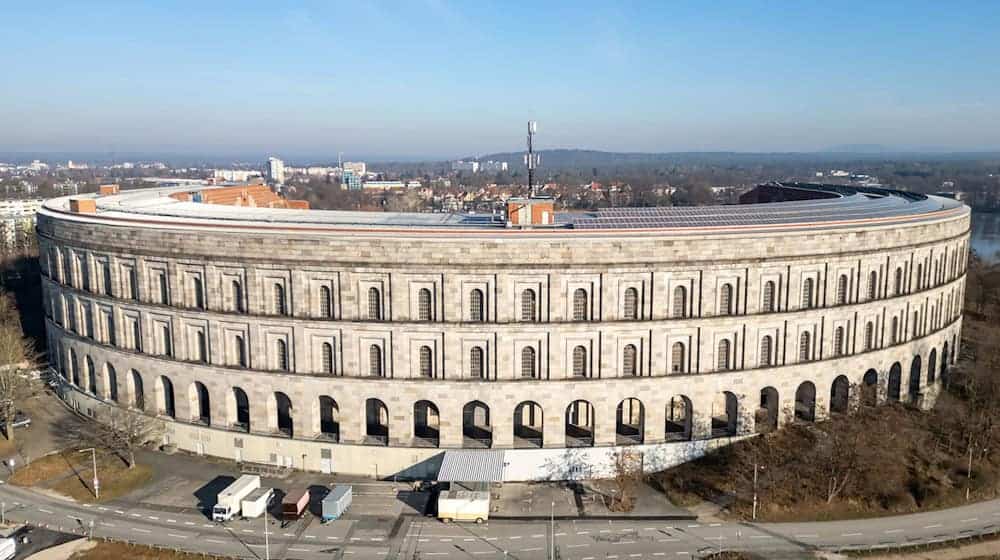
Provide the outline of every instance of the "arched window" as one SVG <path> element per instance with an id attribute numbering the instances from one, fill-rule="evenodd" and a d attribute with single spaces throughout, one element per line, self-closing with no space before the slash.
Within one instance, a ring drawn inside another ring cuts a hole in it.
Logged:
<path id="1" fill-rule="evenodd" d="M 775 312 L 775 283 L 772 281 L 767 281 L 764 286 L 762 297 L 762 312 L 767 313 Z"/>
<path id="2" fill-rule="evenodd" d="M 731 284 L 725 283 L 720 287 L 719 310 L 720 315 L 729 315 L 733 314 L 733 290 Z"/>
<path id="3" fill-rule="evenodd" d="M 770 335 L 766 335 L 761 338 L 760 345 L 759 365 L 762 367 L 767 367 L 772 365 L 772 339 Z"/>
<path id="4" fill-rule="evenodd" d="M 113 289 L 111 272 L 111 268 L 109 263 L 106 262 L 101 265 L 102 270 L 103 286 L 103 291 L 104 295 L 109 296 L 113 296 Z"/>
<path id="5" fill-rule="evenodd" d="M 469 357 L 470 361 L 470 377 L 477 379 L 485 379 L 485 367 L 484 353 L 482 348 L 478 346 L 475 346 L 470 349 L 470 353 Z"/>
<path id="6" fill-rule="evenodd" d="M 623 376 L 634 376 L 638 375 L 637 365 L 638 359 L 636 346 L 629 344 L 625 346 L 623 353 Z"/>
<path id="7" fill-rule="evenodd" d="M 837 305 L 843 305 L 847 303 L 848 293 L 848 277 L 845 275 L 840 275 L 838 279 L 837 287 L 836 298 Z"/>
<path id="8" fill-rule="evenodd" d="M 231 286 L 233 311 L 240 313 L 245 312 L 243 294 L 241 284 L 238 280 L 233 280 Z"/>
<path id="9" fill-rule="evenodd" d="M 730 369 L 730 355 L 731 345 L 728 339 L 723 339 L 718 342 L 717 349 L 717 370 L 722 371 Z"/>
<path id="10" fill-rule="evenodd" d="M 429 378 L 433 377 L 433 355 L 429 346 L 421 346 L 419 350 L 419 375 L 425 378 Z"/>
<path id="11" fill-rule="evenodd" d="M 676 286 L 673 291 L 672 306 L 672 318 L 683 318 L 687 316 L 687 291 L 685 286 Z"/>
<path id="12" fill-rule="evenodd" d="M 323 318 L 330 318 L 333 316 L 332 301 L 332 293 L 330 287 L 326 286 L 321 286 L 319 292 L 319 315 Z"/>
<path id="13" fill-rule="evenodd" d="M 531 322 L 536 320 L 536 300 L 535 291 L 531 289 L 524 289 L 521 295 L 521 321 Z"/>
<path id="14" fill-rule="evenodd" d="M 273 299 L 274 297 L 273 308 L 274 314 L 279 315 L 285 315 L 286 313 L 285 290 L 283 285 L 279 283 L 275 283 L 273 286 Z"/>
<path id="15" fill-rule="evenodd" d="M 521 377 L 528 378 L 534 378 L 536 375 L 536 354 L 534 348 L 530 346 L 525 346 L 521 352 Z"/>
<path id="16" fill-rule="evenodd" d="M 469 320 L 475 322 L 481 322 L 485 320 L 485 304 L 482 290 L 478 289 L 472 289 L 469 295 Z"/>
<path id="17" fill-rule="evenodd" d="M 674 342 L 671 348 L 671 373 L 683 373 L 685 370 L 685 345 L 681 342 Z"/>
<path id="18" fill-rule="evenodd" d="M 894 283 L 894 295 L 901 295 L 903 288 L 903 272 L 901 267 L 898 267 L 895 272 Z"/>
<path id="19" fill-rule="evenodd" d="M 247 367 L 246 350 L 244 339 L 242 335 L 236 335 L 235 338 L 234 343 L 237 365 L 241 367 Z"/>
<path id="20" fill-rule="evenodd" d="M 279 371 L 288 371 L 289 367 L 287 345 L 286 341 L 280 339 L 276 341 L 276 366 Z"/>
<path id="21" fill-rule="evenodd" d="M 624 293 L 623 312 L 623 318 L 627 320 L 638 320 L 638 291 L 634 288 L 627 288 Z"/>
<path id="22" fill-rule="evenodd" d="M 869 276 L 868 291 L 868 299 L 871 300 L 877 299 L 878 295 L 878 278 L 877 271 L 871 271 Z"/>
<path id="23" fill-rule="evenodd" d="M 913 314 L 912 338 L 916 338 L 918 336 L 919 330 L 920 315 L 919 311 L 914 311 Z"/>
<path id="24" fill-rule="evenodd" d="M 835 328 L 834 335 L 834 356 L 842 356 L 844 353 L 844 329 L 841 325 Z"/>
<path id="25" fill-rule="evenodd" d="M 890 335 L 890 344 L 897 344 L 899 339 L 899 322 L 898 317 L 893 317 L 892 319 Z"/>
<path id="26" fill-rule="evenodd" d="M 803 281 L 802 290 L 801 307 L 807 309 L 813 307 L 814 297 L 814 282 L 812 278 L 807 278 Z"/>
<path id="27" fill-rule="evenodd" d="M 576 346 L 573 351 L 572 359 L 573 377 L 586 377 L 588 372 L 587 355 L 587 349 L 583 346 Z"/>
<path id="28" fill-rule="evenodd" d="M 368 291 L 368 320 L 375 321 L 382 321 L 382 313 L 381 296 L 379 290 L 375 287 L 370 287 Z"/>
<path id="29" fill-rule="evenodd" d="M 923 267 L 922 263 L 918 263 L 916 271 L 917 287 L 918 291 L 923 288 L 923 283 L 924 279 L 923 274 Z"/>
<path id="30" fill-rule="evenodd" d="M 192 277 L 192 287 L 194 298 L 194 307 L 197 309 L 203 309 L 205 308 L 203 287 L 201 277 Z"/>
<path id="31" fill-rule="evenodd" d="M 328 342 L 323 342 L 321 349 L 321 372 L 328 374 L 334 374 L 334 356 L 333 345 Z"/>
<path id="32" fill-rule="evenodd" d="M 383 377 L 382 353 L 381 349 L 377 344 L 372 344 L 369 349 L 369 375 L 375 377 Z"/>
<path id="33" fill-rule="evenodd" d="M 865 326 L 864 338 L 865 350 L 872 350 L 874 347 L 874 327 L 873 323 L 869 321 Z"/>
<path id="34" fill-rule="evenodd" d="M 588 295 L 585 289 L 579 288 L 574 291 L 573 298 L 573 321 L 587 321 L 589 316 Z"/>
<path id="35" fill-rule="evenodd" d="M 810 345 L 811 338 L 809 332 L 804 332 L 800 334 L 799 347 L 799 361 L 809 361 L 811 354 L 811 343 Z"/>
<path id="36" fill-rule="evenodd" d="M 418 320 L 423 321 L 432 321 L 432 299 L 430 290 L 426 288 L 421 288 L 418 293 Z"/>

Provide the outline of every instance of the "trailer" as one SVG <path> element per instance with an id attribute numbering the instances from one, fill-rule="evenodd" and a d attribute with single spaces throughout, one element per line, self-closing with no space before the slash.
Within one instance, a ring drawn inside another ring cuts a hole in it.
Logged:
<path id="1" fill-rule="evenodd" d="M 260 487 L 260 476 L 246 474 L 241 476 L 218 494 L 216 504 L 213 508 L 212 513 L 212 521 L 221 522 L 227 521 L 239 513 L 242 500 L 255 490 Z"/>
<path id="2" fill-rule="evenodd" d="M 267 487 L 260 487 L 251 492 L 242 502 L 242 518 L 247 519 L 256 518 L 265 513 L 274 495 L 274 489 Z"/>
<path id="3" fill-rule="evenodd" d="M 352 486 L 346 485 L 337 485 L 332 490 L 323 500 L 321 505 L 322 513 L 322 521 L 325 522 L 338 519 L 344 514 L 352 502 L 353 496 Z"/>
<path id="4" fill-rule="evenodd" d="M 472 521 L 480 524 L 489 519 L 490 503 L 490 496 L 488 484 L 477 482 L 475 483 L 451 483 L 450 488 L 440 492 L 438 500 L 438 518 L 444 522 L 459 521 Z"/>
<path id="5" fill-rule="evenodd" d="M 284 498 L 282 502 L 282 515 L 284 520 L 296 520 L 302 515 L 308 505 L 310 498 L 310 490 L 307 488 L 301 490 L 289 492 Z"/>

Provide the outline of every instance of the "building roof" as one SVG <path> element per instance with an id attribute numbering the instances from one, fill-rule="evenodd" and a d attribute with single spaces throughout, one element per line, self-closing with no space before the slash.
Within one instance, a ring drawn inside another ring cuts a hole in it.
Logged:
<path id="1" fill-rule="evenodd" d="M 444 482 L 500 482 L 504 480 L 504 450 L 449 450 L 445 452 L 436 480 Z"/>
<path id="2" fill-rule="evenodd" d="M 666 233 L 685 235 L 712 232 L 788 229 L 817 229 L 868 224 L 877 225 L 937 219 L 968 211 L 962 203 L 948 198 L 873 187 L 851 187 L 798 183 L 773 183 L 757 187 L 768 195 L 755 198 L 784 201 L 690 207 L 613 208 L 587 212 L 557 212 L 553 226 L 525 230 L 530 233 L 607 233 L 612 231 Z M 69 212 L 69 196 L 47 200 L 42 211 L 76 219 L 117 222 L 123 225 L 176 228 L 205 227 L 239 230 L 296 230 L 314 233 L 333 232 L 375 233 L 456 233 L 463 230 L 471 235 L 513 233 L 499 214 L 378 212 L 309 210 L 281 208 L 254 208 L 178 200 L 177 193 L 195 191 L 192 187 L 130 190 L 113 195 L 97 197 L 96 214 L 74 215 Z"/>

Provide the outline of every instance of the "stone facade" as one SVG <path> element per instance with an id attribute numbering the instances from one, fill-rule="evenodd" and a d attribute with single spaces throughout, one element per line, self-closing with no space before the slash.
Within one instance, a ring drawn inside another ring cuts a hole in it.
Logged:
<path id="1" fill-rule="evenodd" d="M 712 445 L 793 419 L 821 419 L 869 397 L 929 405 L 958 350 L 970 220 L 967 208 L 888 223 L 684 231 L 452 231 L 237 227 L 218 220 L 166 223 L 67 214 L 55 206 L 40 211 L 38 227 L 51 361 L 68 381 L 65 397 L 83 410 L 115 405 L 141 408 L 164 419 L 169 427 L 166 437 L 181 448 L 225 457 L 347 473 L 428 475 L 442 448 L 481 447 L 516 450 L 531 465 L 520 478 L 572 478 L 580 473 L 544 471 L 559 453 L 604 453 L 619 446 L 638 445 L 658 467 L 679 462 Z"/>

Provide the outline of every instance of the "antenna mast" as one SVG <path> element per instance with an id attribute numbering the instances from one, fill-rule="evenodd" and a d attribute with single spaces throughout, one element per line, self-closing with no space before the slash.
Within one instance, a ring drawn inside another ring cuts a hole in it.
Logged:
<path id="1" fill-rule="evenodd" d="M 528 181 L 529 197 L 534 197 L 535 193 L 533 180 L 534 178 L 534 170 L 540 162 L 540 156 L 533 154 L 533 137 L 537 130 L 537 121 L 528 121 L 527 147 L 528 151 L 524 158 L 528 173 Z"/>

